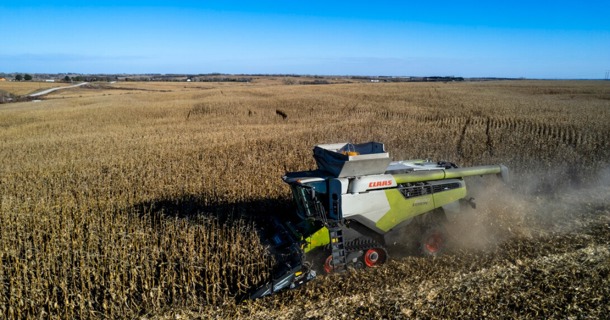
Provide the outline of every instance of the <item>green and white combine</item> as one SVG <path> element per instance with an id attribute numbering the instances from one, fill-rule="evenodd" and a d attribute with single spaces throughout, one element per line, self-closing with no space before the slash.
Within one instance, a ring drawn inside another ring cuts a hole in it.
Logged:
<path id="1" fill-rule="evenodd" d="M 423 255 L 438 255 L 443 249 L 447 239 L 443 226 L 446 219 L 443 208 L 455 208 L 460 201 L 473 203 L 466 199 L 467 193 L 464 177 L 494 174 L 508 180 L 508 169 L 502 165 L 494 165 L 459 168 L 454 163 L 417 160 L 392 162 L 382 143 L 370 142 L 361 144 L 342 143 L 317 145 L 313 151 L 318 169 L 313 171 L 293 172 L 286 173 L 282 180 L 291 187 L 297 211 L 274 221 L 271 248 L 278 262 L 275 279 L 251 294 L 251 298 L 262 297 L 286 288 L 295 288 L 315 278 L 317 274 L 341 271 L 351 268 L 374 267 L 384 263 L 388 257 L 386 238 L 395 230 L 408 233 L 400 236 L 413 240 L 411 246 Z"/>

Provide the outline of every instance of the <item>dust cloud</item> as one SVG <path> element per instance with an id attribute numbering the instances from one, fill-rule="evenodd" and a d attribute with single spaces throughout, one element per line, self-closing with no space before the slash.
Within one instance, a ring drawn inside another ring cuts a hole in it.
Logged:
<path id="1" fill-rule="evenodd" d="M 446 227 L 449 238 L 449 250 L 492 250 L 500 244 L 515 238 L 532 238 L 561 233 L 577 232 L 585 230 L 589 225 L 610 220 L 610 169 L 608 166 L 592 177 L 588 183 L 581 180 L 577 182 L 566 180 L 568 175 L 561 169 L 549 171 L 542 175 L 527 177 L 518 177 L 507 185 L 491 176 L 465 178 L 469 192 L 468 198 L 475 198 L 476 208 L 462 205 L 459 212 L 447 212 L 448 222 Z"/>

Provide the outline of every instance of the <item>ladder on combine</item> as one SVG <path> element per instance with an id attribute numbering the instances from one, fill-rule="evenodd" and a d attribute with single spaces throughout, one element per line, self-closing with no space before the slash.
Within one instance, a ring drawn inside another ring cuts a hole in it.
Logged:
<path id="1" fill-rule="evenodd" d="M 331 249 L 332 263 L 332 267 L 333 271 L 341 271 L 345 270 L 346 262 L 346 252 L 344 243 L 343 238 L 343 231 L 339 225 L 334 222 L 327 227 L 329 231 Z"/>
<path id="2" fill-rule="evenodd" d="M 328 230 L 331 249 L 331 260 L 326 262 L 325 268 L 327 272 L 334 272 L 346 270 L 347 260 L 347 255 L 343 235 L 343 230 L 338 221 L 339 220 L 329 219 L 325 209 L 319 201 L 316 201 L 316 216 Z"/>

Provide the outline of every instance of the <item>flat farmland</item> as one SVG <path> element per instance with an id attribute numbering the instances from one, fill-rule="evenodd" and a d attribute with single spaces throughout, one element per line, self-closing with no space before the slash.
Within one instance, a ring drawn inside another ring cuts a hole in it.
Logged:
<path id="1" fill-rule="evenodd" d="M 594 318 L 610 315 L 610 81 L 509 81 L 426 83 L 347 83 L 302 85 L 280 78 L 256 78 L 246 83 L 195 82 L 139 82 L 93 83 L 48 94 L 39 102 L 0 103 L 0 318 L 172 318 L 176 316 L 238 318 Z M 321 277 L 301 288 L 254 301 L 237 302 L 249 289 L 268 281 L 274 263 L 257 235 L 257 218 L 291 209 L 289 189 L 280 181 L 284 172 L 313 169 L 312 147 L 319 143 L 382 141 L 394 160 L 417 159 L 447 160 L 462 166 L 502 163 L 511 169 L 512 179 L 508 185 L 476 177 L 466 181 L 478 206 L 455 221 L 452 230 L 454 244 L 444 256 L 433 259 L 399 255 L 379 268 Z M 19 96 L 32 92 L 30 84 L 0 83 L 0 90 Z"/>

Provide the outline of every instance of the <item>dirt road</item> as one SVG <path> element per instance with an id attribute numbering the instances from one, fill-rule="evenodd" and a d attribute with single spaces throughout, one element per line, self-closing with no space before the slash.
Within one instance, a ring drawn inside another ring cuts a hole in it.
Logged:
<path id="1" fill-rule="evenodd" d="M 37 97 L 45 95 L 55 91 L 58 90 L 77 87 L 84 85 L 89 83 L 87 82 L 83 82 L 81 83 L 69 86 L 63 87 L 57 87 L 48 89 L 35 93 L 29 95 L 29 97 Z"/>

